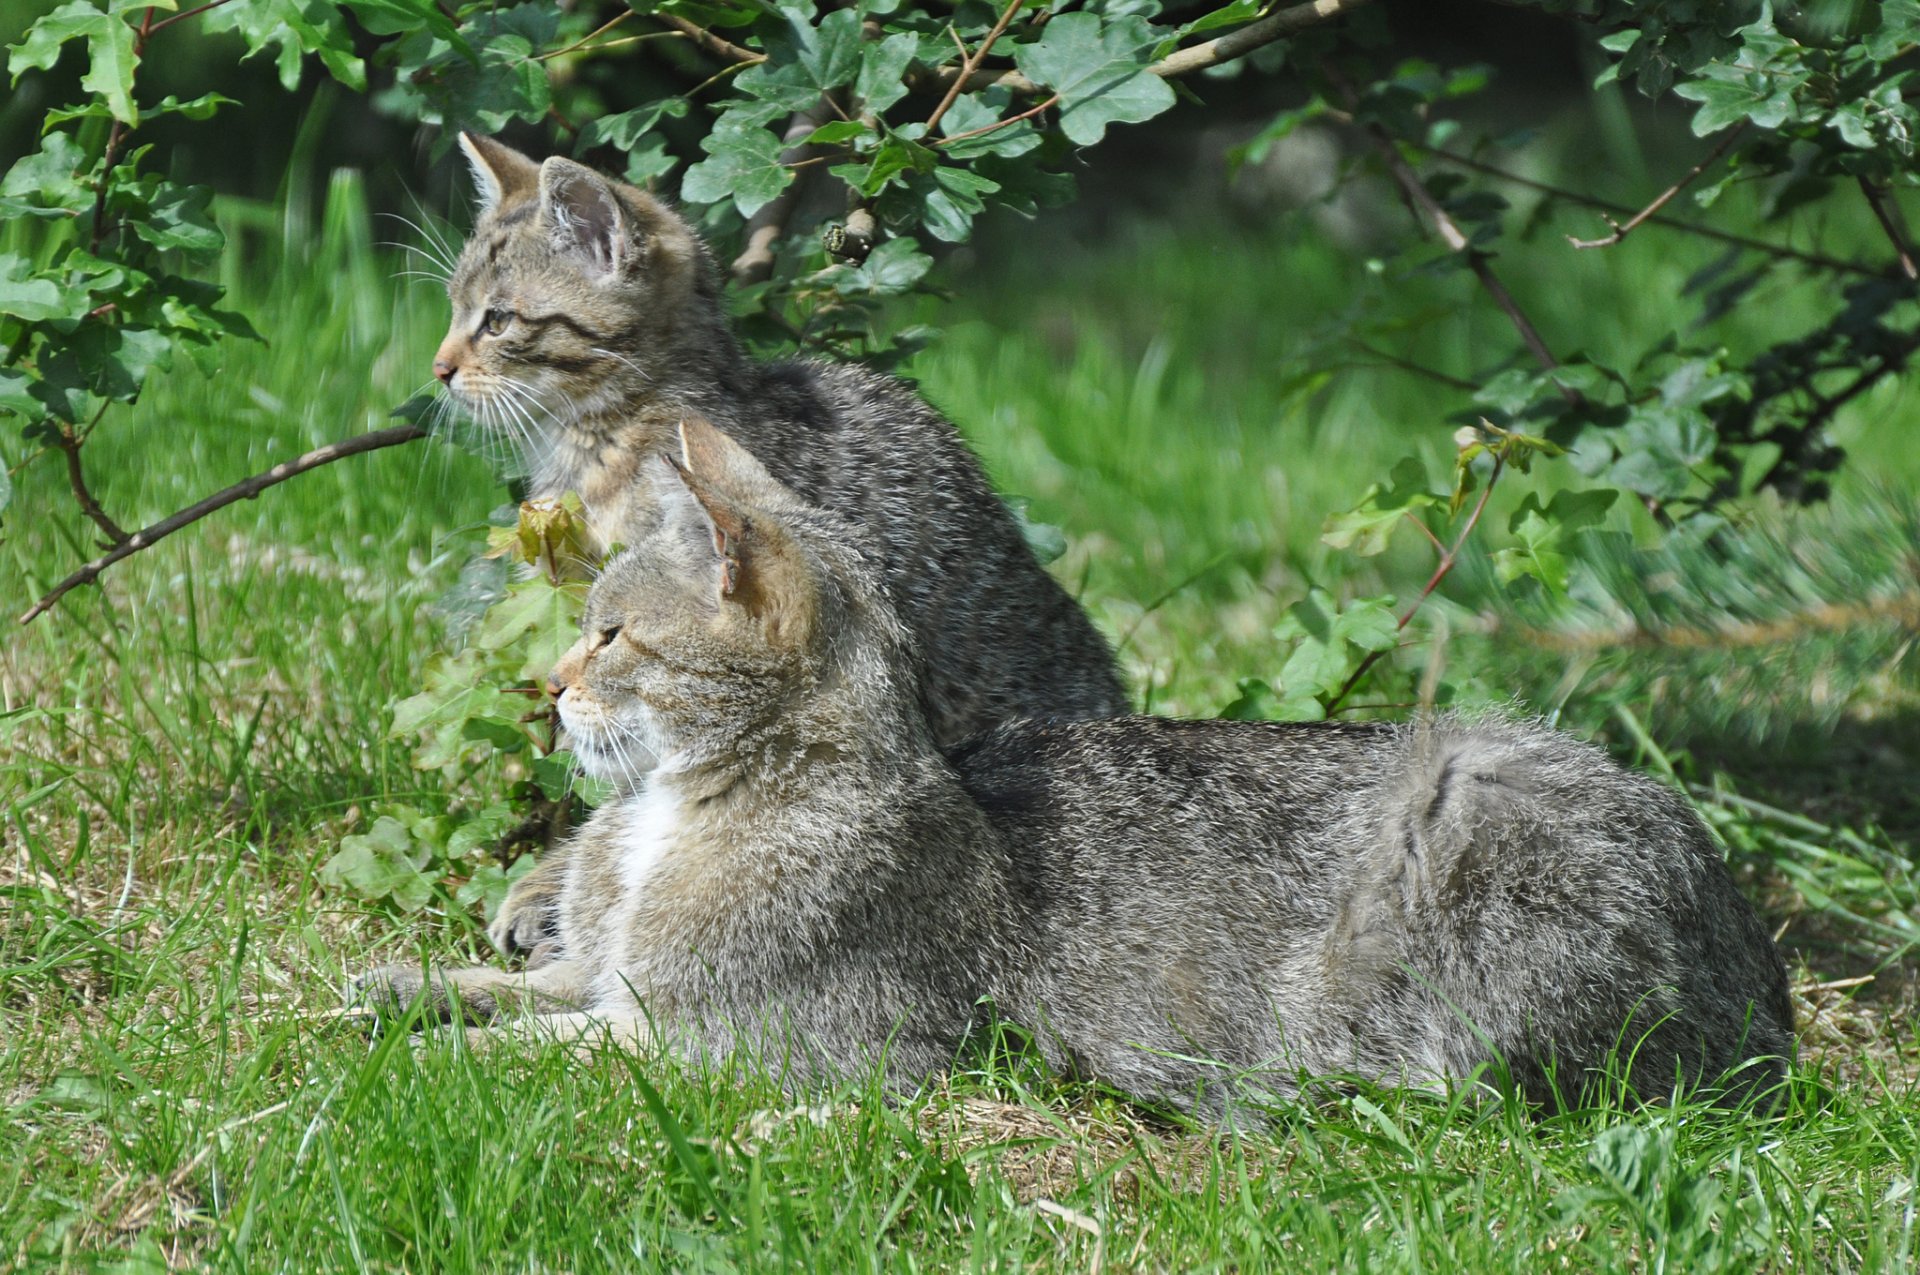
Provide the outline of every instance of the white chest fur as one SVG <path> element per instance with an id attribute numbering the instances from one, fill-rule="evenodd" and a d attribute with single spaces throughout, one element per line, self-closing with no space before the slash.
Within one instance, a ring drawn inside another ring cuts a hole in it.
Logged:
<path id="1" fill-rule="evenodd" d="M 644 896 L 648 879 L 659 863 L 672 849 L 682 824 L 681 799 L 670 783 L 658 776 L 626 804 L 618 837 L 620 877 L 627 900 L 631 903 Z"/>

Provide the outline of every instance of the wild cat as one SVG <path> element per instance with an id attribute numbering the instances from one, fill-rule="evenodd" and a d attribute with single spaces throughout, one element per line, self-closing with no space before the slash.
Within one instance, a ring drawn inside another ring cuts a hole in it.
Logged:
<path id="1" fill-rule="evenodd" d="M 456 400 L 518 441 L 529 466 L 534 499 L 577 492 L 600 545 L 635 542 L 657 518 L 658 456 L 672 450 L 679 421 L 694 415 L 721 425 L 807 502 L 832 510 L 890 549 L 879 570 L 925 656 L 921 685 L 936 741 L 947 746 L 1011 717 L 1109 717 L 1129 708 L 1109 648 L 1081 608 L 1037 562 L 1020 529 L 956 430 L 899 380 L 855 366 L 812 361 L 761 363 L 746 357 L 729 329 L 712 255 L 685 220 L 646 193 L 558 156 L 539 163 L 487 137 L 460 135 L 480 193 L 482 212 L 447 281 L 453 320 L 433 366 Z M 558 862 L 521 881 L 493 928 L 503 948 L 531 947 L 546 927 Z"/>
<path id="2" fill-rule="evenodd" d="M 1302 1075 L 1337 1073 L 1396 1083 L 1438 1083 L 1495 1062 L 1530 1099 L 1568 1098 L 1616 1056 L 1645 1096 L 1732 1071 L 1739 1090 L 1773 1084 L 1793 1048 L 1782 960 L 1692 813 L 1676 795 L 1565 736 L 1533 726 L 1443 719 L 1402 726 L 1108 720 L 1012 723 L 945 757 L 917 707 L 917 656 L 861 537 L 840 518 L 808 506 L 720 433 L 691 426 L 682 469 L 663 460 L 663 525 L 611 562 L 589 596 L 582 638 L 554 672 L 560 711 L 589 771 L 624 781 L 641 751 L 659 758 L 644 787 L 599 809 L 574 839 L 560 901 L 559 960 L 523 975 L 482 968 L 440 975 L 481 1018 L 522 1003 L 521 1029 L 665 1039 L 712 1057 L 746 1044 L 797 1084 L 885 1061 L 889 1082 L 905 1089 L 947 1063 L 988 1002 L 1031 1033 L 1048 1061 L 1154 1102 L 1221 1112 L 1236 1093 L 1292 1094 Z M 420 991 L 415 970 L 371 974 L 367 984 L 404 997 Z"/>

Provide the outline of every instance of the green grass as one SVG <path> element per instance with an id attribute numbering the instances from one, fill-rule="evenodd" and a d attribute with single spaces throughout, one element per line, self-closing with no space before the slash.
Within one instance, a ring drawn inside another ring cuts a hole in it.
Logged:
<path id="1" fill-rule="evenodd" d="M 1489 1097 L 1334 1094 L 1239 1138 L 1164 1124 L 1110 1096 L 1010 1071 L 968 1072 L 899 1105 L 857 1088 L 798 1109 L 759 1076 L 691 1073 L 653 1060 L 372 1039 L 332 1016 L 347 978 L 385 960 L 485 958 L 475 918 L 442 903 L 405 917 L 321 887 L 316 867 L 383 802 L 435 803 L 492 790 L 492 772 L 452 795 L 413 772 L 384 715 L 440 640 L 429 604 L 453 581 L 499 491 L 483 463 L 445 448 L 409 447 L 336 464 L 219 515 L 118 568 L 0 649 L 0 1268 L 138 1270 L 1012 1269 L 1901 1269 L 1913 1264 L 1920 1137 L 1913 1026 L 1915 726 L 1909 641 L 1882 622 L 1716 652 L 1722 668 L 1759 669 L 1768 727 L 1743 733 L 1738 711 L 1681 732 L 1674 681 L 1709 683 L 1711 671 L 1654 648 L 1627 673 L 1541 644 L 1495 607 L 1482 564 L 1452 586 L 1450 666 L 1483 699 L 1520 692 L 1696 790 L 1750 890 L 1797 960 L 1804 1054 L 1778 1118 L 1723 1117 L 1689 1102 L 1633 1115 L 1604 1107 L 1536 1121 Z M 978 443 L 997 479 L 1070 537 L 1061 569 L 1115 636 L 1156 708 L 1209 713 L 1281 656 L 1268 630 L 1310 580 L 1353 592 L 1415 592 L 1428 567 L 1417 544 L 1359 565 L 1318 544 L 1319 525 L 1408 450 L 1443 465 L 1457 397 L 1395 371 L 1358 367 L 1328 379 L 1313 337 L 1368 284 L 1364 268 L 1306 234 L 1221 223 L 1125 229 L 1092 245 L 994 240 L 955 282 L 954 328 L 913 370 Z M 237 349 L 218 380 L 178 369 L 87 450 L 96 491 L 124 524 L 140 523 L 317 443 L 375 426 L 419 384 L 444 322 L 444 298 L 394 278 L 342 178 L 322 225 L 292 236 L 312 248 L 275 265 L 276 217 L 233 208 L 255 250 L 228 282 L 270 343 Z M 1693 244 L 1635 256 L 1570 255 L 1545 233 L 1502 258 L 1513 280 L 1555 279 L 1522 297 L 1557 344 L 1603 350 L 1648 325 L 1672 326 Z M 1917 474 L 1897 435 L 1913 392 L 1896 384 L 1853 405 L 1839 427 L 1863 454 L 1835 511 L 1776 518 L 1785 542 L 1867 536 L 1887 525 Z M 91 552 L 56 465 L 20 470 L 0 566 L 8 614 Z M 1418 357 L 1457 372 L 1479 367 L 1504 336 L 1478 312 L 1431 323 Z M 1774 317 L 1754 312 L 1723 339 L 1765 340 Z"/>

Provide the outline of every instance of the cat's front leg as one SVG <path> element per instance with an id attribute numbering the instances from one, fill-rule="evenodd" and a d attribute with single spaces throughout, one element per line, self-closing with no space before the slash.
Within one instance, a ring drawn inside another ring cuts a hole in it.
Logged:
<path id="1" fill-rule="evenodd" d="M 638 1012 L 593 1010 L 528 1014 L 501 1019 L 485 1026 L 468 1027 L 466 1037 L 469 1046 L 478 1050 L 490 1049 L 504 1043 L 560 1043 L 583 1055 L 609 1047 L 631 1049 L 652 1038 L 649 1021 Z"/>

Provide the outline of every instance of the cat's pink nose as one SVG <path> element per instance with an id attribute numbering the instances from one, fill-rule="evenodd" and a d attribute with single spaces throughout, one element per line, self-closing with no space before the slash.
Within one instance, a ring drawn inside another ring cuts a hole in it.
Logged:
<path id="1" fill-rule="evenodd" d="M 443 358 L 436 358 L 433 364 L 433 371 L 436 377 L 443 383 L 449 383 L 456 369 L 454 365 L 450 360 Z"/>

